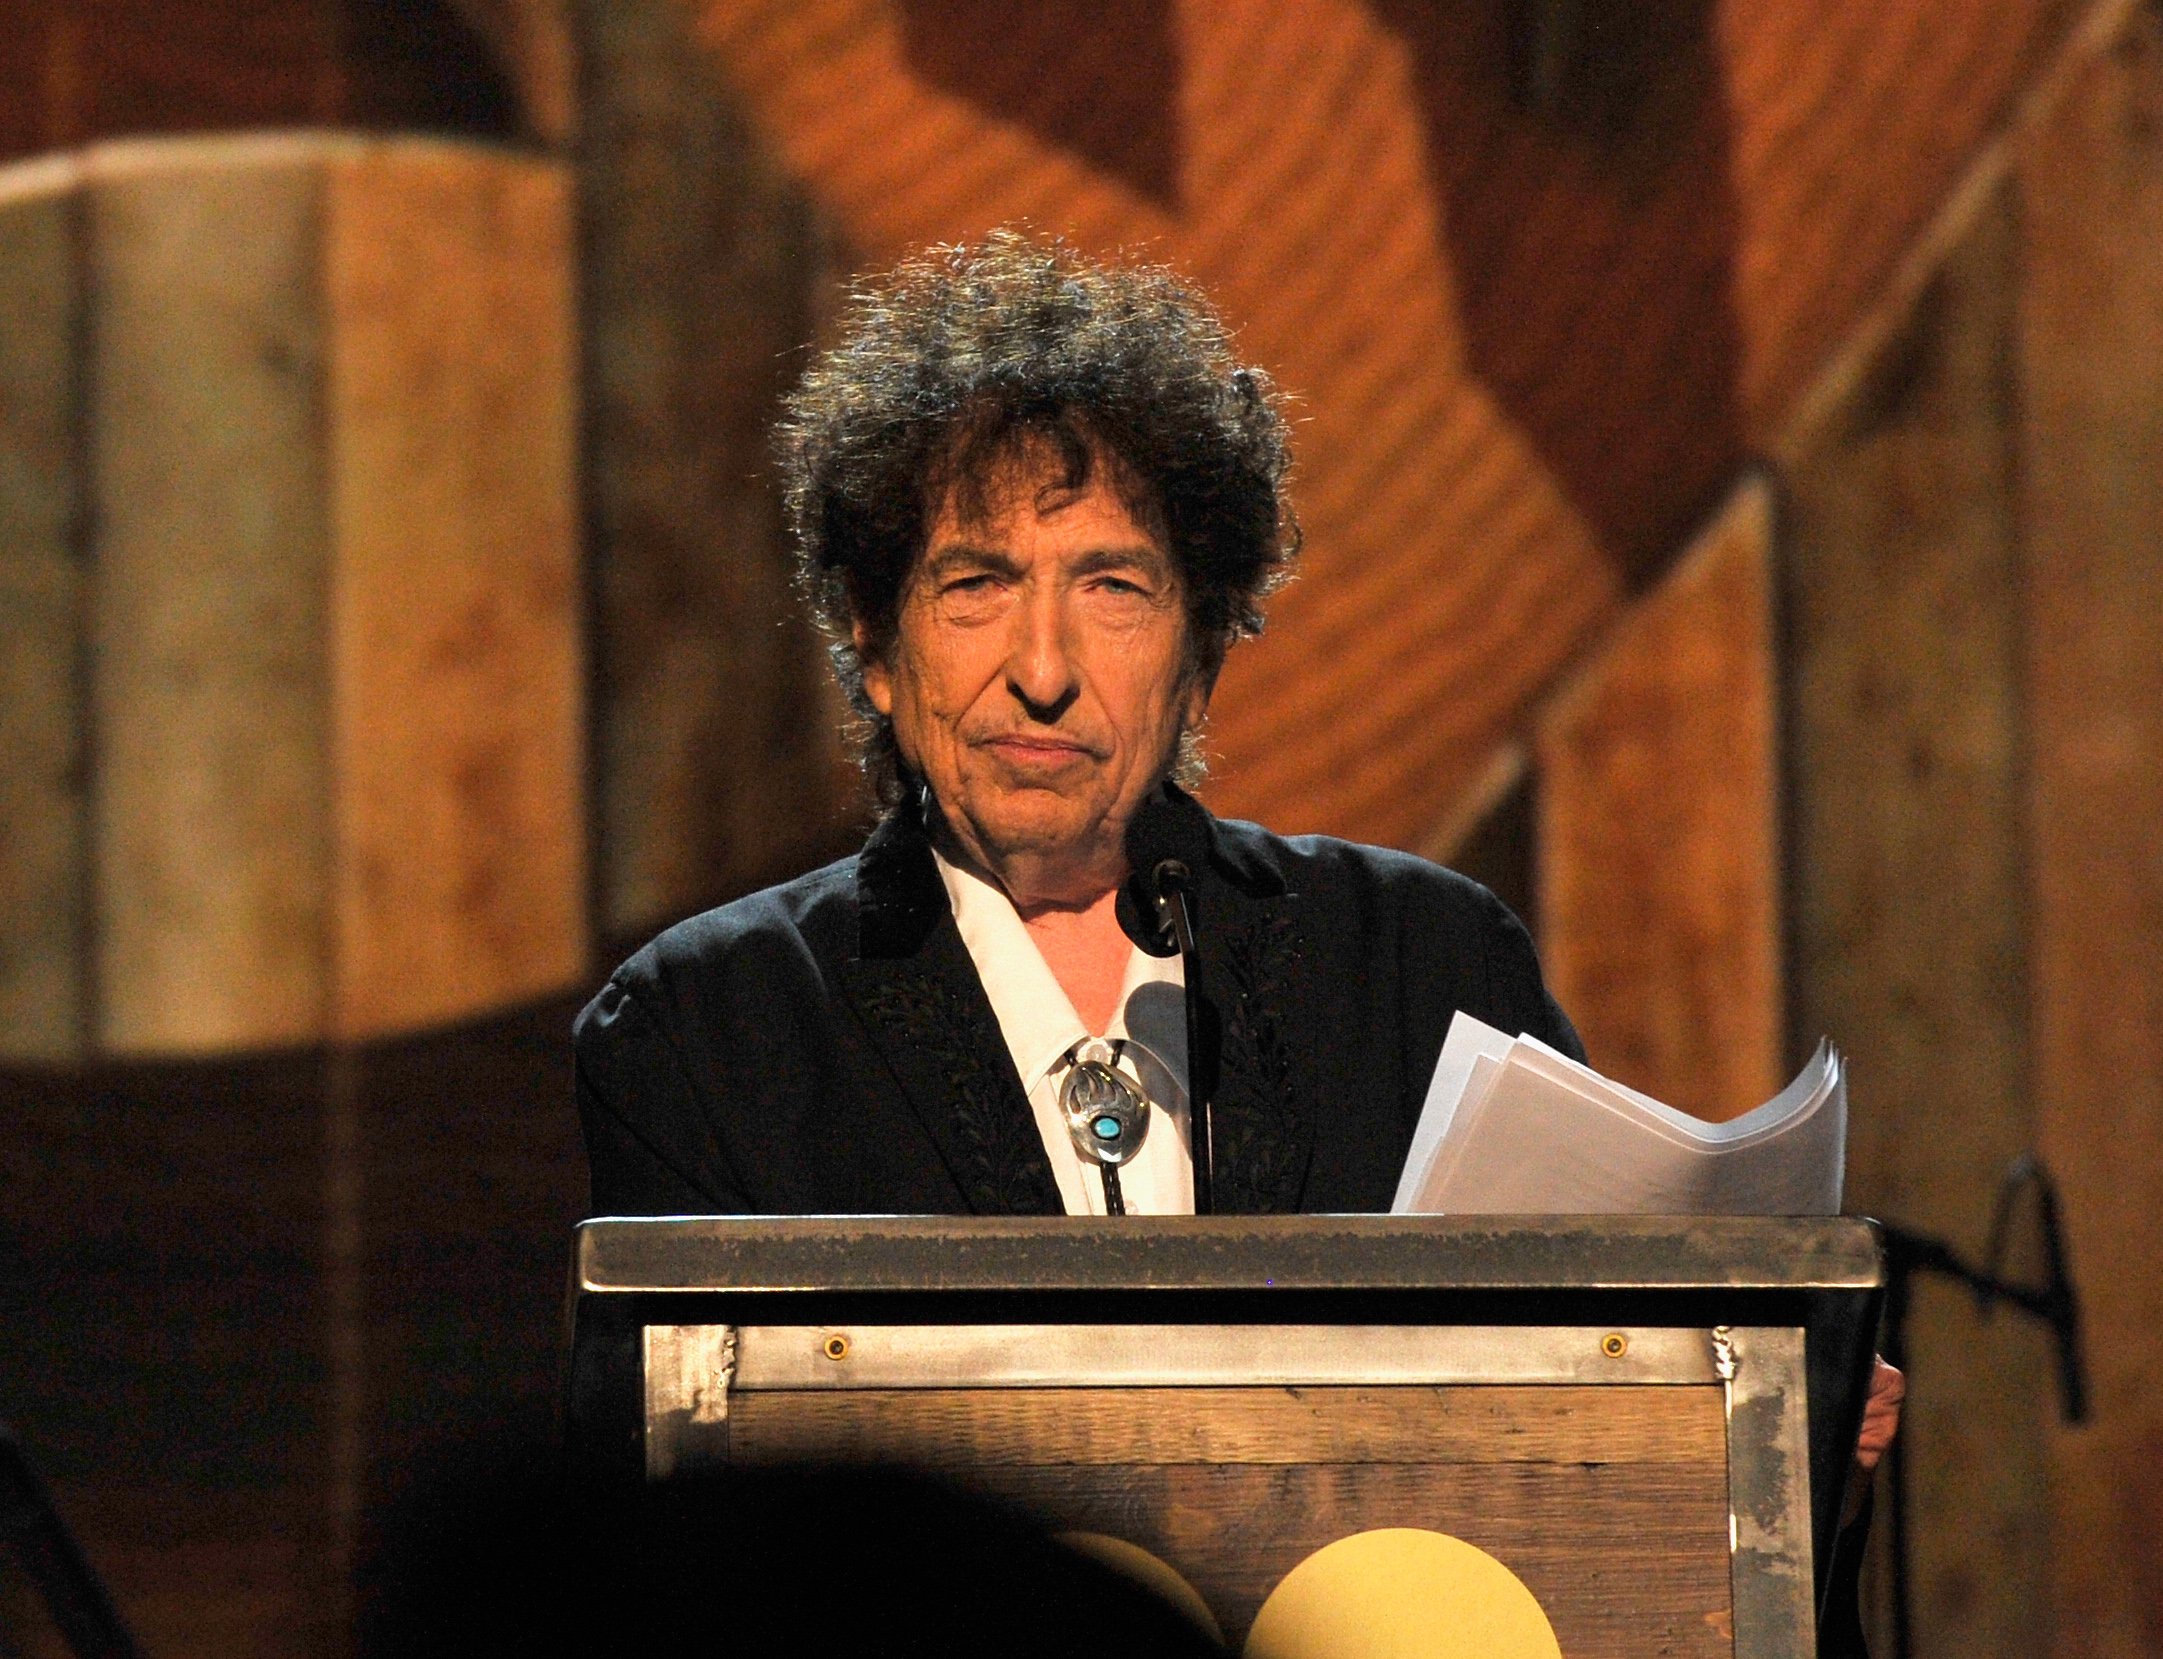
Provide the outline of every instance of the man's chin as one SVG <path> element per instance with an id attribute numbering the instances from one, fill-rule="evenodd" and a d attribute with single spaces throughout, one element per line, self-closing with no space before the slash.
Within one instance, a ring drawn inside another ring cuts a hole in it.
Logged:
<path id="1" fill-rule="evenodd" d="M 1102 816 L 1070 796 L 1047 790 L 1016 790 L 970 813 L 969 820 L 985 852 L 996 862 L 1018 858 L 1053 859 L 1087 851 Z"/>

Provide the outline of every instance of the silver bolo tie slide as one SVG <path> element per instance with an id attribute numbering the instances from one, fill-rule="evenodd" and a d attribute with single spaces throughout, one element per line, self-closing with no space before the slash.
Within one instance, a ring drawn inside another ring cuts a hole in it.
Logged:
<path id="1" fill-rule="evenodd" d="M 1116 1170 L 1139 1154 L 1149 1126 L 1150 1106 L 1140 1089 L 1114 1066 L 1117 1051 L 1103 1039 L 1091 1038 L 1079 1045 L 1061 1089 L 1061 1105 L 1073 1146 L 1084 1161 L 1097 1164 L 1102 1172 L 1107 1214 L 1122 1215 L 1126 1212 Z"/>

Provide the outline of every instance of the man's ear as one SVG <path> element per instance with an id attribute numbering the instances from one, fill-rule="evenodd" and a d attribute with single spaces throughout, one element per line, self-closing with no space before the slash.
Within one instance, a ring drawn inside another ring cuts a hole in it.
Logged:
<path id="1" fill-rule="evenodd" d="M 852 644 L 862 666 L 862 677 L 865 694 L 878 714 L 887 720 L 892 717 L 892 687 L 890 673 L 882 657 L 872 650 L 868 632 L 860 620 L 851 624 Z"/>
<path id="2" fill-rule="evenodd" d="M 1197 675 L 1188 688 L 1185 701 L 1183 730 L 1190 732 L 1198 731 L 1203 724 L 1213 689 L 1213 676 Z"/>
<path id="3" fill-rule="evenodd" d="M 1204 656 L 1190 664 L 1182 709 L 1185 732 L 1197 732 L 1203 724 L 1218 675 L 1222 667 L 1224 654 L 1221 650 Z"/>

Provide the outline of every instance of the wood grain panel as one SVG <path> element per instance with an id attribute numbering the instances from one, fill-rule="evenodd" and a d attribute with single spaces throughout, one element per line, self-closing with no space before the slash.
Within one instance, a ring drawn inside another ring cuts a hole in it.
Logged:
<path id="1" fill-rule="evenodd" d="M 1190 1388 L 749 1392 L 731 1412 L 730 1456 L 741 1461 L 915 1461 L 933 1465 L 1169 1463 L 1697 1463 L 1724 1458 L 1724 1428 L 1713 1392 L 1664 1389 L 1600 1388 Z"/>
<path id="2" fill-rule="evenodd" d="M 1243 1638 L 1262 1602 L 1287 1571 L 1318 1549 L 1352 1532 L 1394 1526 L 1425 1527 L 1465 1539 L 1500 1559 L 1532 1589 L 1570 1655 L 1728 1655 L 1729 1569 L 1723 1465 L 1179 1465 L 1047 1467 L 975 1466 L 961 1476 L 969 1488 L 1014 1502 L 1055 1526 L 1125 1538 L 1169 1561 L 1197 1588 L 1234 1644 Z"/>
<path id="3" fill-rule="evenodd" d="M 969 1489 L 1017 1504 L 1053 1528 L 1103 1533 L 1137 1543 L 1168 1561 L 1196 1587 L 1235 1643 L 1282 1575 L 1315 1550 L 1352 1532 L 1387 1526 L 1431 1527 L 1466 1539 L 1504 1560 L 1535 1593 L 1571 1654 L 1724 1653 L 1729 1605 L 1725 1421 L 1717 1388 L 1477 1387 L 1065 1389 L 746 1392 L 731 1406 L 730 1456 L 745 1464 L 873 1462 L 935 1472 Z"/>
<path id="4" fill-rule="evenodd" d="M 1749 483 L 1542 715 L 1535 742 L 1539 927 L 1547 976 L 1601 1071 L 1700 1116 L 1727 1119 L 1762 1102 L 1780 1086 L 1782 1024 L 1776 778 L 1769 587 L 1771 501 L 1765 485 Z"/>
<path id="5" fill-rule="evenodd" d="M 77 202 L 71 168 L 17 169 L 0 192 L 0 453 L 0 1051 L 13 1059 L 55 1061 L 78 1057 L 87 1037 L 85 805 L 81 684 L 83 579 L 75 540 L 81 483 L 76 463 Z"/>
<path id="6" fill-rule="evenodd" d="M 1338 1538 L 1377 1527 L 1427 1527 L 1478 1545 L 1526 1582 L 1568 1655 L 1730 1655 L 1725 1466 L 1541 1464 L 1537 1466 L 1446 1466 L 1442 1464 L 1159 1464 L 1128 1469 L 970 1469 L 968 1486 L 1018 1504 L 1060 1527 L 1126 1538 L 1179 1567 L 1236 1645 L 1284 1573 Z"/>
<path id="7" fill-rule="evenodd" d="M 1310 1553 L 1346 1534 L 1375 1527 L 1418 1526 L 1452 1532 L 1499 1556 L 1535 1591 L 1570 1654 L 1639 1653 L 1653 1640 L 1678 1653 L 1722 1652 L 1728 1602 L 1724 1420 L 1714 1388 L 1401 1388 L 873 1391 L 744 1394 L 731 1413 L 731 1455 L 748 1462 L 870 1460 L 939 1471 L 971 1489 L 1018 1504 L 1052 1526 L 1124 1537 L 1164 1557 L 1194 1584 L 1236 1642 L 1277 1580 Z"/>
<path id="8" fill-rule="evenodd" d="M 1826 1032 L 1846 1049 L 1851 1069 L 1848 1206 L 1981 1250 L 1998 1179 L 2033 1134 L 2030 1057 L 2019 1010 L 2028 992 L 2018 497 L 2019 401 L 2012 333 L 2020 219 L 2008 191 L 1993 196 L 1932 285 L 1792 465 L 1783 557 L 1795 1037 L 1800 1045 Z M 1907 1417 L 1917 1628 L 1949 1652 L 2035 1653 L 2046 1643 L 2044 1469 L 2033 1426 L 2044 1386 L 2040 1338 L 1979 1317 L 1966 1296 L 1927 1284 L 1919 1291 L 1909 1329 L 1913 1370 Z"/>
<path id="9" fill-rule="evenodd" d="M 414 1028 L 557 991 L 581 972 L 586 954 L 580 610 L 574 499 L 569 197 L 564 172 L 548 164 L 433 144 L 385 144 L 329 159 L 323 234 L 333 559 L 328 627 L 336 767 L 334 1032 L 349 1037 Z"/>
<path id="10" fill-rule="evenodd" d="M 302 1040 L 323 1029 L 330 781 L 324 652 L 326 562 L 318 288 L 320 176 L 308 154 L 267 141 L 233 141 L 175 155 L 156 145 L 103 152 L 91 177 L 89 274 L 97 295 L 89 362 L 94 489 L 92 673 L 98 800 L 94 830 L 100 1045 L 110 1051 L 246 1046 Z"/>
<path id="11" fill-rule="evenodd" d="M 1906 248 L 1954 187 L 1970 158 L 2010 112 L 2021 89 L 2041 77 L 2084 6 L 2073 0 L 1905 0 L 1899 4 L 1780 2 L 1729 9 L 1719 22 L 1734 125 L 1735 192 L 1742 219 L 1735 266 L 1744 346 L 1741 387 L 1753 434 L 1767 435 L 1881 290 Z"/>
<path id="12" fill-rule="evenodd" d="M 2055 1651 L 2129 1656 L 2154 1651 L 2163 1630 L 2163 1412 L 2153 1383 L 2163 1356 L 2163 1280 L 2154 1267 L 2163 1228 L 2163 980 L 2163 867 L 2154 830 L 2163 810 L 2163 319 L 2163 23 L 2147 6 L 2132 10 L 2114 51 L 2093 64 L 2021 148 L 2017 173 L 2023 237 L 2019 353 L 2023 374 L 2024 526 L 2029 552 L 2026 654 L 2033 707 L 2034 1036 L 2040 1142 L 2063 1184 L 2074 1264 L 2085 1300 L 2095 1422 L 2052 1436 Z"/>

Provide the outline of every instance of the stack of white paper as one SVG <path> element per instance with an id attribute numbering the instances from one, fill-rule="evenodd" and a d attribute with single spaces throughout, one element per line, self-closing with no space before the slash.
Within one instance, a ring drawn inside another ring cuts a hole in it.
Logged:
<path id="1" fill-rule="evenodd" d="M 1603 1077 L 1532 1038 L 1512 1038 L 1460 1012 L 1449 1029 L 1392 1208 L 1395 1213 L 1832 1215 L 1840 1210 L 1844 1170 L 1847 1095 L 1841 1058 L 1826 1041 L 1790 1085 L 1767 1103 L 1725 1124 L 1697 1119 Z"/>

